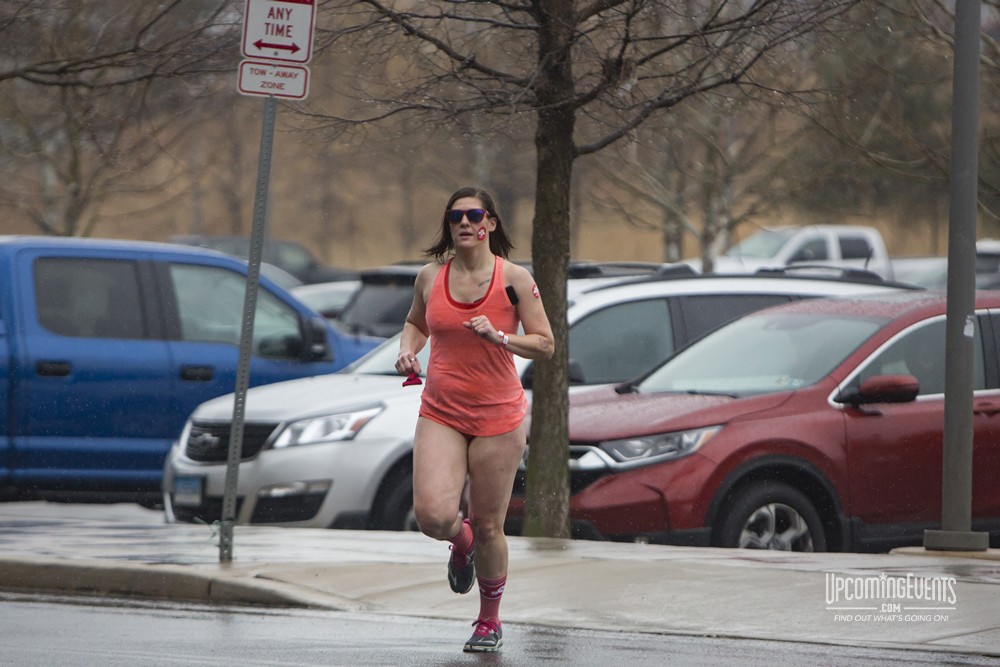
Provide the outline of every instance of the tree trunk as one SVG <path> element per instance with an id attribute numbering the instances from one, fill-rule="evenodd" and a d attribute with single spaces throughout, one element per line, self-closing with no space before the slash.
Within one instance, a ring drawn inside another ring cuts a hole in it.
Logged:
<path id="1" fill-rule="evenodd" d="M 536 364 L 532 394 L 537 398 L 544 396 L 546 400 L 533 400 L 523 535 L 569 538 L 568 407 L 568 373 L 566 285 L 570 246 L 570 193 L 575 149 L 573 138 L 575 111 L 569 104 L 575 90 L 570 59 L 570 46 L 573 3 L 566 0 L 537 3 L 540 26 L 539 77 L 536 89 L 538 123 L 535 138 L 537 156 L 535 217 L 533 222 L 532 249 L 535 278 L 541 292 L 555 338 L 555 355 L 551 361 Z"/>

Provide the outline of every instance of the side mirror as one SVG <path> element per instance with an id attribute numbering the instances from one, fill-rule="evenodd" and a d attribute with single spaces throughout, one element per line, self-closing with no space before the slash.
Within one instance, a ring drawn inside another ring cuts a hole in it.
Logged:
<path id="1" fill-rule="evenodd" d="M 332 352 L 328 340 L 328 331 L 329 325 L 322 317 L 310 318 L 305 325 L 303 357 L 308 361 L 327 361 L 332 360 Z"/>
<path id="2" fill-rule="evenodd" d="M 871 377 L 863 382 L 858 389 L 845 391 L 840 398 L 841 402 L 857 406 L 862 405 L 880 403 L 904 403 L 913 401 L 919 393 L 919 382 L 915 376 L 905 375 L 883 375 Z"/>

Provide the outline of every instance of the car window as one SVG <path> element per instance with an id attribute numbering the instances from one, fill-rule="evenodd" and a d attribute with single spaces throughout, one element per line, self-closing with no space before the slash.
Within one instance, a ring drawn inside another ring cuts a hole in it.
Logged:
<path id="1" fill-rule="evenodd" d="M 363 283 L 341 314 L 340 320 L 349 332 L 384 337 L 389 337 L 402 330 L 413 299 L 413 284 L 412 279 L 408 282 L 404 281 L 383 283 Z"/>
<path id="2" fill-rule="evenodd" d="M 178 311 L 182 340 L 191 341 L 228 343 L 239 346 L 241 334 L 246 281 L 243 275 L 222 268 L 183 264 L 171 264 L 170 270 Z M 258 292 L 257 306 L 254 323 L 253 352 L 260 356 L 275 358 L 297 358 L 301 353 L 302 337 L 298 315 L 292 308 L 264 289 Z"/>
<path id="3" fill-rule="evenodd" d="M 873 255 L 873 250 L 867 239 L 861 236 L 852 237 L 846 236 L 839 239 L 841 258 L 847 260 L 865 260 L 869 258 Z"/>
<path id="4" fill-rule="evenodd" d="M 580 365 L 585 383 L 592 384 L 620 382 L 642 374 L 669 356 L 674 350 L 671 320 L 665 299 L 649 299 L 610 306 L 584 317 L 571 327 L 568 340 L 570 359 Z"/>
<path id="5" fill-rule="evenodd" d="M 790 301 L 792 297 L 787 295 L 769 294 L 721 294 L 707 295 L 680 296 L 676 301 L 683 317 L 688 340 L 693 340 L 744 314 Z"/>
<path id="6" fill-rule="evenodd" d="M 896 338 L 874 355 L 859 374 L 858 384 L 873 376 L 907 374 L 916 377 L 920 386 L 919 395 L 943 394 L 945 385 L 945 355 L 946 321 L 944 317 L 912 327 Z M 974 344 L 973 389 L 978 390 L 985 388 L 985 377 L 983 353 L 979 323 L 977 318 L 974 333 Z"/>
<path id="7" fill-rule="evenodd" d="M 813 237 L 805 239 L 800 248 L 789 258 L 789 262 L 803 262 L 829 259 L 825 239 L 821 237 Z"/>
<path id="8" fill-rule="evenodd" d="M 138 265 L 135 261 L 120 260 L 57 258 L 39 258 L 34 265 L 34 280 L 39 323 L 48 330 L 65 336 L 133 339 L 141 339 L 147 335 L 139 289 Z"/>

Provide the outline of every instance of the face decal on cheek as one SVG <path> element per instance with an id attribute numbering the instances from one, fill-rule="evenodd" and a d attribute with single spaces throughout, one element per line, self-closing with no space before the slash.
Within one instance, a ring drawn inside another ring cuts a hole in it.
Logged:
<path id="1" fill-rule="evenodd" d="M 480 227 L 477 232 L 477 236 L 478 240 L 482 241 L 486 238 L 487 234 L 485 227 Z"/>

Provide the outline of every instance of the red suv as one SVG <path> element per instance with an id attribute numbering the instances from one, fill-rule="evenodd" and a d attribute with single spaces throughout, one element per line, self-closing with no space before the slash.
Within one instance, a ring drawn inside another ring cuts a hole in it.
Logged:
<path id="1" fill-rule="evenodd" d="M 571 510 L 574 537 L 695 545 L 805 551 L 875 551 L 921 543 L 924 529 L 940 526 L 944 406 L 945 298 L 943 293 L 912 292 L 860 297 L 800 301 L 748 315 L 702 338 L 635 382 L 577 393 L 570 398 Z M 974 418 L 973 529 L 990 531 L 993 547 L 1000 541 L 1000 305 L 1000 293 L 978 292 L 974 325 Z M 523 474 L 516 485 L 510 513 L 515 524 L 523 513 Z"/>

